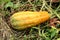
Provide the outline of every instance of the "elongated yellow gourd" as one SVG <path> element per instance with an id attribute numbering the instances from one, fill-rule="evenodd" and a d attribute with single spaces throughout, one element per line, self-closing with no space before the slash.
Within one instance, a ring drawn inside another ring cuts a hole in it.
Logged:
<path id="1" fill-rule="evenodd" d="M 21 11 L 23 12 L 18 12 L 13 14 L 10 18 L 11 23 L 13 26 L 13 28 L 20 30 L 25 29 L 30 27 L 35 26 L 48 20 L 50 16 L 48 12 L 46 11 L 35 12 L 27 11 Z"/>

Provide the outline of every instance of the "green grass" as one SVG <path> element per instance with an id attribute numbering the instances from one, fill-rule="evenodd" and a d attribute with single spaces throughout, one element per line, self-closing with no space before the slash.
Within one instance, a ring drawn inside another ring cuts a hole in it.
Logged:
<path id="1" fill-rule="evenodd" d="M 60 4 L 57 7 L 53 8 L 52 7 L 55 7 L 52 5 L 52 2 L 49 3 L 49 4 L 47 3 L 48 1 L 45 1 L 45 0 L 32 0 L 31 2 L 30 0 L 16 0 L 14 1 L 14 0 L 5 0 L 3 1 L 3 0 L 0 0 L 0 6 L 2 7 L 0 8 L 0 13 L 4 16 L 6 20 L 9 18 L 9 16 L 11 16 L 14 13 L 19 11 L 25 11 L 28 10 L 28 11 L 40 11 L 40 10 L 43 10 L 43 11 L 45 10 L 49 12 L 51 16 L 50 19 L 54 18 L 54 17 L 57 17 L 60 20 L 60 12 L 59 11 L 60 11 Z M 46 23 L 40 24 L 40 25 L 37 25 L 37 27 L 32 27 L 33 28 L 26 29 L 22 31 L 19 31 L 19 30 L 11 30 L 14 33 L 12 34 L 11 38 L 9 38 L 10 40 L 60 40 L 60 33 L 59 32 L 60 32 L 60 26 L 59 26 L 59 28 L 57 28 L 58 25 L 56 27 L 53 27 L 53 26 L 49 26 L 49 21 L 45 22 Z M 60 24 L 59 25 L 60 25 Z"/>

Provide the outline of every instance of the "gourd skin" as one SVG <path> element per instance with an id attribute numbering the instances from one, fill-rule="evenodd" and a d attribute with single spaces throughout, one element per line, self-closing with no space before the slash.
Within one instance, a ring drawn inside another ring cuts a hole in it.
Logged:
<path id="1" fill-rule="evenodd" d="M 30 27 L 35 26 L 48 20 L 50 17 L 49 13 L 46 11 L 35 12 L 27 11 L 21 11 L 23 12 L 18 12 L 14 14 L 10 17 L 11 24 L 13 25 L 13 28 L 20 30 L 25 29 Z"/>

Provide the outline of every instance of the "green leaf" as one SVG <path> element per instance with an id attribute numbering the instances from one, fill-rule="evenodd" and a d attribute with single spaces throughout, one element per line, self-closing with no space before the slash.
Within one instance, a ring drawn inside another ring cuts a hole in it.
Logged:
<path id="1" fill-rule="evenodd" d="M 47 37 L 45 40 L 51 40 L 51 39 Z"/>
<path id="2" fill-rule="evenodd" d="M 12 2 L 8 2 L 5 6 L 5 8 L 10 7 L 14 8 L 12 7 L 14 6 Z"/>
<path id="3" fill-rule="evenodd" d="M 6 3 L 12 1 L 10 0 L 0 0 L 0 4 Z"/>
<path id="4" fill-rule="evenodd" d="M 12 0 L 1 0 L 5 2 L 10 2 Z"/>
<path id="5" fill-rule="evenodd" d="M 56 30 L 55 30 L 51 32 L 51 38 L 55 36 L 56 34 Z"/>
<path id="6" fill-rule="evenodd" d="M 51 34 L 51 38 L 53 38 L 57 33 L 57 29 L 53 28 L 50 30 Z"/>

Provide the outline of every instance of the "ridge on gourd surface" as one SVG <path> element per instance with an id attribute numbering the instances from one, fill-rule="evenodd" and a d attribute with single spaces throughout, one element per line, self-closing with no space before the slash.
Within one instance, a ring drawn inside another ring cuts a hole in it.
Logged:
<path id="1" fill-rule="evenodd" d="M 13 14 L 10 18 L 11 23 L 13 26 L 13 28 L 20 30 L 34 26 L 35 26 L 46 21 L 50 18 L 50 14 L 46 11 L 35 12 L 27 11 L 21 11 L 23 12 L 18 12 Z"/>

